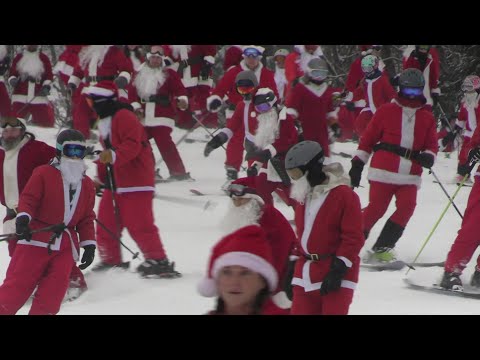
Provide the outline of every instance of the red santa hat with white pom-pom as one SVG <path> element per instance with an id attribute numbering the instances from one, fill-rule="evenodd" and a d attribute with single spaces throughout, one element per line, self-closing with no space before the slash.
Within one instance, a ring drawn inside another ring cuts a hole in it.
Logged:
<path id="1" fill-rule="evenodd" d="M 208 272 L 207 277 L 202 280 L 197 287 L 198 292 L 203 296 L 208 297 L 213 297 L 218 295 L 216 280 L 221 269 L 227 266 L 242 266 L 260 274 L 266 281 L 270 291 L 274 291 L 278 283 L 278 275 L 272 264 L 273 262 L 272 249 L 267 241 L 265 232 L 258 225 L 251 225 L 242 228 L 224 237 L 213 247 L 208 267 Z"/>

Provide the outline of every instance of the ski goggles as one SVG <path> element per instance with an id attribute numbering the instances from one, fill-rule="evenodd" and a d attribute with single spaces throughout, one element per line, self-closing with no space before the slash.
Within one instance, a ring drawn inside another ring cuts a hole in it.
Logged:
<path id="1" fill-rule="evenodd" d="M 15 128 L 21 128 L 25 129 L 25 124 L 19 119 L 15 117 L 3 117 L 0 122 L 1 126 L 1 128 L 5 129 L 7 126 Z"/>
<path id="2" fill-rule="evenodd" d="M 163 54 L 164 55 L 161 51 L 156 51 L 158 52 L 149 52 L 146 54 L 146 58 L 149 59 L 152 57 L 158 57 L 163 58 Z"/>
<path id="3" fill-rule="evenodd" d="M 255 107 L 256 111 L 260 113 L 264 113 L 270 111 L 272 109 L 272 105 L 270 103 L 266 102 L 267 103 L 263 103 L 255 105 Z"/>
<path id="4" fill-rule="evenodd" d="M 239 94 L 245 96 L 243 95 L 248 95 L 254 92 L 255 88 L 256 87 L 252 85 L 246 86 L 237 85 L 236 89 Z"/>
<path id="5" fill-rule="evenodd" d="M 428 52 L 430 48 L 430 45 L 416 45 L 418 46 L 418 50 L 424 52 Z"/>
<path id="6" fill-rule="evenodd" d="M 407 96 L 413 96 L 417 97 L 423 95 L 423 88 L 417 87 L 401 87 L 401 93 Z"/>
<path id="7" fill-rule="evenodd" d="M 324 80 L 327 78 L 328 74 L 328 70 L 319 69 L 309 70 L 309 76 L 312 78 L 316 80 Z"/>
<path id="8" fill-rule="evenodd" d="M 244 48 L 243 55 L 246 57 L 250 57 L 255 58 L 261 56 L 262 54 L 258 49 L 254 48 L 246 48 L 245 50 Z"/>
<path id="9" fill-rule="evenodd" d="M 78 158 L 82 159 L 85 157 L 87 149 L 85 145 L 78 143 L 64 143 L 63 145 L 57 146 L 57 149 L 61 151 L 64 156 L 71 158 Z"/>
<path id="10" fill-rule="evenodd" d="M 297 168 L 287 169 L 286 170 L 286 171 L 289 176 L 292 180 L 297 180 L 303 177 L 304 175 L 304 171 L 299 167 L 295 167 Z"/>
<path id="11" fill-rule="evenodd" d="M 252 189 L 246 186 L 239 184 L 231 184 L 227 189 L 228 192 L 230 197 L 236 196 L 239 197 L 245 196 L 247 194 L 256 194 L 256 192 Z"/>

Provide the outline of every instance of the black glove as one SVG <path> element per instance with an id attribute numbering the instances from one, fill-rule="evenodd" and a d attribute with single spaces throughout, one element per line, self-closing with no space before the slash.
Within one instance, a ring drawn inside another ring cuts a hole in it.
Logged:
<path id="1" fill-rule="evenodd" d="M 211 139 L 206 145 L 206 146 L 204 150 L 204 157 L 208 157 L 213 150 L 216 149 L 228 141 L 228 137 L 225 133 L 221 132 L 220 132 Z"/>
<path id="2" fill-rule="evenodd" d="M 68 83 L 67 86 L 67 90 L 70 96 L 71 97 L 72 97 L 77 88 L 77 86 L 73 83 Z"/>
<path id="3" fill-rule="evenodd" d="M 268 150 L 262 150 L 258 149 L 250 152 L 247 152 L 246 156 L 246 160 L 256 160 L 265 163 L 272 158 L 271 152 L 267 149 Z"/>
<path id="4" fill-rule="evenodd" d="M 95 245 L 85 245 L 83 255 L 81 261 L 81 265 L 78 265 L 79 269 L 83 270 L 90 266 L 92 263 L 95 257 L 95 253 L 96 247 Z"/>
<path id="5" fill-rule="evenodd" d="M 436 106 L 438 104 L 439 98 L 439 94 L 437 93 L 431 93 L 431 97 L 433 102 L 433 106 Z"/>
<path id="6" fill-rule="evenodd" d="M 24 239 L 27 241 L 31 241 L 32 235 L 32 234 L 31 230 L 29 226 L 30 218 L 26 215 L 21 215 L 16 218 L 16 233 L 17 237 L 19 240 Z"/>
<path id="7" fill-rule="evenodd" d="M 397 76 L 390 78 L 390 84 L 394 87 L 398 87 L 399 85 L 399 77 L 397 74 Z"/>
<path id="8" fill-rule="evenodd" d="M 199 74 L 201 80 L 208 80 L 213 64 L 209 63 L 210 62 L 205 61 L 203 66 L 201 68 Z"/>
<path id="9" fill-rule="evenodd" d="M 468 154 L 468 164 L 480 162 L 480 147 L 476 147 L 471 149 Z"/>
<path id="10" fill-rule="evenodd" d="M 210 112 L 214 112 L 221 107 L 222 103 L 222 101 L 218 99 L 215 99 L 209 104 L 208 109 Z"/>
<path id="11" fill-rule="evenodd" d="M 434 157 L 432 154 L 424 152 L 421 152 L 416 156 L 414 160 L 420 164 L 421 166 L 429 169 L 433 166 L 434 162 Z"/>
<path id="12" fill-rule="evenodd" d="M 341 128 L 338 123 L 335 123 L 330 126 L 330 127 L 333 132 L 334 135 L 336 139 L 340 138 L 342 134 L 342 132 Z"/>
<path id="13" fill-rule="evenodd" d="M 285 291 L 287 297 L 291 302 L 293 298 L 293 288 L 292 281 L 294 274 L 296 260 L 289 260 L 283 284 L 283 291 Z"/>
<path id="14" fill-rule="evenodd" d="M 345 104 L 346 109 L 349 111 L 354 112 L 355 110 L 355 103 L 351 101 L 346 101 Z"/>
<path id="15" fill-rule="evenodd" d="M 116 82 L 115 83 L 119 89 L 125 89 L 125 88 L 128 84 L 128 80 L 124 77 L 122 76 L 120 76 L 116 78 L 114 82 Z"/>
<path id="16" fill-rule="evenodd" d="M 44 85 L 40 90 L 39 94 L 37 95 L 40 96 L 44 97 L 49 95 L 50 93 L 50 89 L 51 89 L 50 85 Z"/>
<path id="17" fill-rule="evenodd" d="M 455 125 L 455 128 L 446 135 L 442 140 L 442 144 L 445 148 L 449 143 L 453 142 L 457 135 L 461 132 L 462 128 L 457 125 Z"/>
<path id="18" fill-rule="evenodd" d="M 10 79 L 9 78 L 9 83 L 12 88 L 16 88 L 17 84 L 18 86 L 19 79 L 15 77 L 14 77 Z"/>
<path id="19" fill-rule="evenodd" d="M 170 59 L 166 58 L 164 58 L 164 61 L 165 67 L 171 66 L 172 65 L 172 61 Z"/>
<path id="20" fill-rule="evenodd" d="M 253 177 L 258 175 L 258 169 L 256 165 L 255 165 L 251 166 L 251 167 L 247 169 L 247 177 Z"/>
<path id="21" fill-rule="evenodd" d="M 355 187 L 359 187 L 362 173 L 365 164 L 363 161 L 354 158 L 351 162 L 352 166 L 349 172 L 349 174 L 351 181 L 351 186 L 355 188 Z"/>
<path id="22" fill-rule="evenodd" d="M 334 256 L 330 267 L 330 271 L 326 275 L 322 282 L 320 290 L 320 295 L 327 295 L 329 292 L 336 291 L 341 288 L 341 282 L 348 270 L 348 268 L 345 263 L 340 259 Z"/>

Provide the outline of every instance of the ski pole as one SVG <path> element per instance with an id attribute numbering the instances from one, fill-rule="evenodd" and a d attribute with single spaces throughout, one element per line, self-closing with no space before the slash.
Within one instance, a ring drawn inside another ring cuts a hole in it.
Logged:
<path id="1" fill-rule="evenodd" d="M 123 243 L 119 237 L 117 236 L 101 222 L 96 218 L 94 220 L 96 221 L 98 225 L 99 225 L 110 235 L 119 241 L 121 245 L 133 255 L 133 259 L 137 258 L 139 256 L 139 252 L 135 253 Z"/>
<path id="2" fill-rule="evenodd" d="M 432 174 L 435 178 L 437 182 L 438 183 L 445 194 L 454 207 L 457 212 L 462 219 L 463 219 L 463 216 L 456 205 L 451 198 L 441 182 L 433 170 L 434 169 L 430 169 L 430 174 Z"/>
<path id="3" fill-rule="evenodd" d="M 464 176 L 464 177 L 460 184 L 458 186 L 456 191 L 455 192 L 445 208 L 429 234 L 423 244 L 416 256 L 412 262 L 413 263 L 415 263 L 419 256 L 421 252 L 422 252 L 426 245 L 433 235 L 433 234 L 450 206 L 462 187 L 464 183 L 468 177 L 468 174 Z M 410 269 L 410 267 L 406 273 L 407 276 Z"/>
<path id="4" fill-rule="evenodd" d="M 113 177 L 113 168 L 111 164 L 107 164 L 106 167 L 107 171 L 107 175 L 109 182 L 111 192 L 112 196 L 112 200 L 114 209 L 115 220 L 117 231 L 117 235 L 115 236 L 122 246 L 126 248 L 133 255 L 133 259 L 137 258 L 139 254 L 137 251 L 137 253 L 133 253 L 129 248 L 125 246 L 121 240 L 120 217 L 118 205 L 116 201 L 115 192 L 116 192 L 116 188 Z M 100 224 L 98 221 L 96 222 Z"/>
<path id="5" fill-rule="evenodd" d="M 52 225 L 46 227 L 34 230 L 31 231 L 32 234 L 37 233 L 43 232 L 54 231 L 61 227 L 62 227 L 65 225 L 62 223 L 58 224 Z M 9 238 L 17 237 L 17 234 L 15 233 L 10 233 L 8 234 L 0 234 L 0 241 L 4 241 L 9 240 Z"/>

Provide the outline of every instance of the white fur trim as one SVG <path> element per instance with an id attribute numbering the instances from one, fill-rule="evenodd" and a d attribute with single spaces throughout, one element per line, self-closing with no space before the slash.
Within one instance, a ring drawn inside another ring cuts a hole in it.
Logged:
<path id="1" fill-rule="evenodd" d="M 271 157 L 274 157 L 277 153 L 277 152 L 274 146 L 272 145 L 268 145 L 268 146 L 263 149 L 265 150 L 269 150 L 271 154 Z"/>
<path id="2" fill-rule="evenodd" d="M 441 93 L 441 89 L 439 88 L 435 88 L 431 90 L 431 93 L 435 93 L 440 95 Z"/>
<path id="3" fill-rule="evenodd" d="M 94 240 L 83 240 L 85 241 L 81 241 L 79 244 L 80 247 L 84 247 L 88 245 L 93 245 L 97 246 L 97 242 Z"/>
<path id="4" fill-rule="evenodd" d="M 40 104 L 45 104 L 49 103 L 48 98 L 43 96 L 36 96 L 31 99 L 29 99 L 28 95 L 23 95 L 15 94 L 13 95 L 12 96 L 12 103 L 17 102 L 31 105 Z"/>
<path id="5" fill-rule="evenodd" d="M 421 177 L 417 175 L 403 174 L 395 173 L 380 169 L 370 167 L 368 173 L 368 177 L 367 175 L 368 180 L 391 184 L 402 185 L 415 185 L 420 189 L 421 183 Z"/>
<path id="6" fill-rule="evenodd" d="M 367 151 L 360 150 L 356 150 L 354 154 L 354 158 L 356 156 L 366 164 L 367 163 L 369 159 L 371 154 L 366 152 Z"/>
<path id="7" fill-rule="evenodd" d="M 277 306 L 282 309 L 290 309 L 292 304 L 292 301 L 289 300 L 287 296 L 285 291 L 280 291 L 271 298 L 273 303 Z"/>
<path id="8" fill-rule="evenodd" d="M 237 198 L 246 198 L 253 199 L 259 202 L 262 206 L 265 205 L 264 201 L 260 196 L 256 194 L 247 193 L 242 196 L 234 196 Z"/>
<path id="9" fill-rule="evenodd" d="M 182 101 L 182 100 L 187 102 L 188 105 L 189 101 L 187 100 L 189 100 L 187 96 L 180 96 L 176 98 L 180 101 Z"/>
<path id="10" fill-rule="evenodd" d="M 197 290 L 199 294 L 205 297 L 213 297 L 217 296 L 217 289 L 215 280 L 214 280 L 210 278 L 203 278 L 197 285 Z"/>
<path id="11" fill-rule="evenodd" d="M 9 84 L 12 79 L 16 79 L 18 77 L 14 76 L 10 76 L 8 79 L 8 82 Z"/>
<path id="12" fill-rule="evenodd" d="M 355 102 L 354 103 L 355 107 L 365 107 L 366 105 L 366 101 L 364 99 L 360 99 L 362 100 L 359 100 Z"/>
<path id="13" fill-rule="evenodd" d="M 127 83 L 129 83 L 131 79 L 131 77 L 130 73 L 126 72 L 127 71 L 123 71 L 117 76 L 120 77 L 124 77 L 127 81 Z"/>
<path id="14" fill-rule="evenodd" d="M 138 110 L 142 108 L 141 104 L 138 102 L 134 102 L 132 103 L 131 104 L 132 108 L 133 106 L 134 111 Z"/>
<path id="15" fill-rule="evenodd" d="M 291 115 L 295 117 L 296 118 L 300 117 L 299 116 L 299 114 L 296 109 L 292 108 L 287 108 L 286 113 L 289 115 Z"/>
<path id="16" fill-rule="evenodd" d="M 112 164 L 114 164 L 116 160 L 116 155 L 115 151 L 111 150 L 109 151 L 111 151 L 112 159 Z"/>
<path id="17" fill-rule="evenodd" d="M 48 80 L 45 80 L 42 84 L 42 86 L 51 85 L 52 81 L 47 79 Z"/>
<path id="18" fill-rule="evenodd" d="M 125 193 L 136 192 L 151 191 L 155 191 L 155 187 L 149 186 L 140 186 L 136 187 L 133 187 L 117 188 L 117 193 Z"/>
<path id="19" fill-rule="evenodd" d="M 72 75 L 69 79 L 68 81 L 69 85 L 70 83 L 75 85 L 77 87 L 80 85 L 81 81 L 81 79 L 76 76 Z"/>
<path id="20" fill-rule="evenodd" d="M 343 261 L 348 268 L 352 267 L 352 265 L 353 263 L 348 259 L 346 257 L 340 256 L 341 257 L 336 257 L 339 259 Z"/>
<path id="21" fill-rule="evenodd" d="M 233 131 L 228 128 L 224 128 L 219 131 L 227 135 L 229 140 L 233 135 Z"/>
<path id="22" fill-rule="evenodd" d="M 6 45 L 0 45 L 0 61 L 2 61 L 5 57 L 6 56 L 8 51 L 7 52 L 7 48 Z"/>
<path id="23" fill-rule="evenodd" d="M 90 86 L 86 91 L 86 93 L 92 95 L 107 96 L 109 97 L 115 95 L 115 92 L 112 92 L 114 91 L 103 88 L 94 86 Z"/>
<path id="24" fill-rule="evenodd" d="M 208 97 L 206 101 L 207 108 L 209 108 L 211 103 L 216 99 L 223 103 L 222 99 L 217 95 L 212 95 Z M 220 108 L 218 109 L 211 112 L 218 112 Z"/>
<path id="25" fill-rule="evenodd" d="M 216 63 L 215 62 L 215 61 L 214 57 L 209 55 L 210 56 L 205 56 L 203 59 L 209 63 L 212 64 Z"/>
<path id="26" fill-rule="evenodd" d="M 22 212 L 17 214 L 17 218 L 21 216 L 26 215 L 28 216 L 30 221 L 31 221 L 32 218 L 31 215 L 25 212 Z"/>

